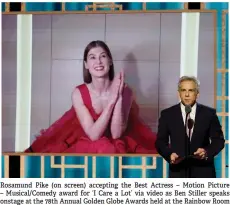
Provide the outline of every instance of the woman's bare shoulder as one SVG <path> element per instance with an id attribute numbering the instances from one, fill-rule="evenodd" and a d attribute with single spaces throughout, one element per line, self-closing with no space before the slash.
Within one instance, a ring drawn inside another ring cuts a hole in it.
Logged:
<path id="1" fill-rule="evenodd" d="M 72 102 L 75 104 L 83 104 L 83 102 L 81 94 L 79 87 L 75 87 L 73 91 L 72 92 L 72 96 L 71 94 L 72 100 Z"/>

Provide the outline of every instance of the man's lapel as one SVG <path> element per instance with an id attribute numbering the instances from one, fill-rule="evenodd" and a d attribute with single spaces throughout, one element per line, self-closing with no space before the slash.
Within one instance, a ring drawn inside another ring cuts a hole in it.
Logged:
<path id="1" fill-rule="evenodd" d="M 183 117 L 181 109 L 180 102 L 176 107 L 175 118 L 175 122 L 178 122 L 176 123 L 176 127 L 180 132 L 180 136 L 185 136 L 185 127 L 183 119 Z"/>

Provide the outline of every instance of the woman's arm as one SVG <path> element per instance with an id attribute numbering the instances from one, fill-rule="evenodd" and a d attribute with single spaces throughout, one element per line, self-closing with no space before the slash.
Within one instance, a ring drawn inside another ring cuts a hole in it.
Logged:
<path id="1" fill-rule="evenodd" d="M 114 108 L 113 114 L 112 115 L 111 126 L 110 130 L 111 129 L 112 138 L 115 139 L 120 138 L 126 129 L 129 115 L 133 99 L 132 90 L 127 86 L 125 86 L 121 95 L 119 95 L 119 97 Z"/>
<path id="2" fill-rule="evenodd" d="M 72 101 L 76 114 L 83 129 L 88 136 L 92 141 L 98 140 L 104 133 L 107 128 L 109 122 L 118 96 L 118 91 L 117 94 L 117 98 L 115 94 L 112 97 L 100 116 L 96 122 L 94 122 L 94 121 L 88 110 L 84 104 L 80 93 L 79 89 L 76 88 L 73 92 L 72 95 Z"/>

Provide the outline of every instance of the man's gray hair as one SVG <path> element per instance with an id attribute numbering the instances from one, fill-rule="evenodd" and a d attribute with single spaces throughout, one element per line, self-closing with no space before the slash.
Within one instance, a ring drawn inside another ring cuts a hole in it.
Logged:
<path id="1" fill-rule="evenodd" d="M 199 80 L 195 77 L 193 76 L 183 76 L 179 79 L 178 84 L 178 91 L 179 91 L 181 87 L 181 83 L 185 81 L 193 81 L 195 83 L 197 92 L 199 92 L 200 84 Z"/>

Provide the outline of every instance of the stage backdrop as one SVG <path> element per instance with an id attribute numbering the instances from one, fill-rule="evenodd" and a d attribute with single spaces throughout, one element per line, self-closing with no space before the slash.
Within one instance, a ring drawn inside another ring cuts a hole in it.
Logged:
<path id="1" fill-rule="evenodd" d="M 76 85 L 83 83 L 82 67 L 83 61 L 82 61 L 84 49 L 89 42 L 93 40 L 102 40 L 106 42 L 110 48 L 113 56 L 115 68 L 115 72 L 121 71 L 122 67 L 125 71 L 126 81 L 133 89 L 139 105 L 141 118 L 151 127 L 153 131 L 157 131 L 157 121 L 161 110 L 178 102 L 177 91 L 177 82 L 180 76 L 181 21 L 181 13 L 155 13 L 151 14 L 114 14 L 88 15 L 84 14 L 62 15 L 33 15 L 33 49 L 32 72 L 32 102 L 31 125 L 31 141 L 34 141 L 34 135 L 39 132 L 41 128 L 46 128 L 56 120 L 66 111 L 71 107 L 71 93 Z M 14 151 L 16 86 L 16 15 L 3 15 L 3 146 L 3 151 Z M 201 13 L 200 22 L 198 76 L 201 82 L 201 96 L 199 101 L 210 106 L 214 107 L 214 25 L 212 13 Z"/>

